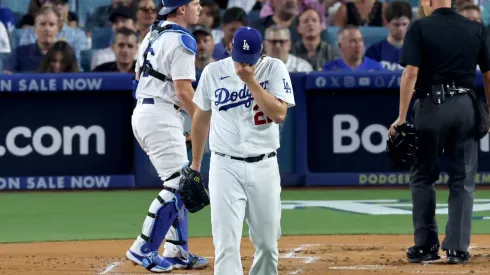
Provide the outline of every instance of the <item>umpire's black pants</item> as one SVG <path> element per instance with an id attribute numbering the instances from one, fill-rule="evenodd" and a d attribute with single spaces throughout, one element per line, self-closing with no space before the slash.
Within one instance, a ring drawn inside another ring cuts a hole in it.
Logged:
<path id="1" fill-rule="evenodd" d="M 448 161 L 447 169 L 448 177 L 449 197 L 448 202 L 449 206 L 448 221 L 446 228 L 446 236 L 442 244 L 442 249 L 447 250 L 465 251 L 469 248 L 475 183 L 474 178 L 477 167 L 477 141 L 473 134 L 475 122 L 474 109 L 471 98 L 466 94 L 446 98 L 444 104 L 434 105 L 430 97 L 416 100 L 414 107 L 414 126 L 419 132 L 419 152 L 415 163 L 410 172 L 410 187 L 412 195 L 413 209 L 414 240 L 416 246 L 426 247 L 434 245 L 440 245 L 437 232 L 438 231 L 435 216 L 436 203 L 435 184 L 439 177 L 440 171 L 440 157 L 444 154 Z"/>

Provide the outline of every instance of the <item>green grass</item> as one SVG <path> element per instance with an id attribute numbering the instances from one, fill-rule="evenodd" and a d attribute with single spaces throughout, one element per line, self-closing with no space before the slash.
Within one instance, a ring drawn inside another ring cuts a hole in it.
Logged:
<path id="1" fill-rule="evenodd" d="M 156 190 L 144 191 L 63 192 L 0 193 L 0 242 L 21 242 L 67 240 L 108 239 L 132 239 L 139 234 L 150 203 L 159 191 Z M 412 224 L 411 215 L 375 215 L 357 214 L 316 207 L 292 210 L 282 210 L 282 235 L 337 234 L 412 234 Z M 313 190 L 285 190 L 282 194 L 282 200 L 345 200 L 400 199 L 409 201 L 411 197 L 409 190 L 364 190 Z M 211 236 L 211 228 L 208 208 L 190 215 L 190 236 L 195 237 L 204 237 Z M 490 234 L 490 220 L 474 220 L 473 225 L 473 234 Z M 446 203 L 448 194 L 447 190 L 437 190 L 437 203 Z M 480 190 L 475 193 L 475 198 L 490 199 L 490 190 Z M 444 233 L 447 215 L 437 215 L 440 231 Z M 473 216 L 490 216 L 490 211 L 475 212 Z M 248 229 L 244 225 L 244 235 Z"/>

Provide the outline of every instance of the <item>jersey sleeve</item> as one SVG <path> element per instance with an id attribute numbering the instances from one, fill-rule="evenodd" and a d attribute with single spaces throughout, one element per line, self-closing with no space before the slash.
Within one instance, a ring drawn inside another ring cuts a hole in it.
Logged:
<path id="1" fill-rule="evenodd" d="M 490 71 L 490 54 L 489 41 L 490 37 L 486 37 L 489 35 L 488 31 L 489 30 L 482 26 L 481 46 L 478 58 L 478 68 L 479 66 L 481 72 L 484 73 L 488 71 Z"/>
<path id="2" fill-rule="evenodd" d="M 211 101 L 209 95 L 209 88 L 210 90 L 208 78 L 209 70 L 208 72 L 209 65 L 204 68 L 204 69 L 199 80 L 197 88 L 194 94 L 193 101 L 201 110 L 206 111 L 210 111 L 211 109 Z"/>
<path id="3" fill-rule="evenodd" d="M 269 81 L 267 89 L 269 93 L 273 95 L 277 98 L 287 103 L 289 108 L 295 105 L 293 90 L 289 73 L 284 63 L 282 62 L 274 62 L 272 67 Z"/>
<path id="4" fill-rule="evenodd" d="M 419 26 L 415 20 L 408 28 L 407 32 L 405 36 L 400 58 L 400 65 L 404 67 L 407 65 L 415 66 L 416 67 L 420 67 L 421 63 L 422 55 L 422 40 L 420 31 Z"/>
<path id="5" fill-rule="evenodd" d="M 190 51 L 186 49 L 180 44 L 174 51 L 172 60 L 171 69 L 171 76 L 172 80 L 189 80 L 194 81 L 196 80 L 195 59 L 195 55 Z"/>

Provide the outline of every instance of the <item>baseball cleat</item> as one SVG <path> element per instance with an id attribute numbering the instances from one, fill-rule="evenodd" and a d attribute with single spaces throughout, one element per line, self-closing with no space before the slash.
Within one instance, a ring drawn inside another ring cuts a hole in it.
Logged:
<path id="1" fill-rule="evenodd" d="M 407 251 L 407 257 L 409 262 L 414 263 L 421 263 L 435 261 L 440 259 L 439 252 L 438 253 L 439 247 L 440 246 L 435 245 L 431 247 L 420 247 L 416 246 L 410 247 Z"/>
<path id="2" fill-rule="evenodd" d="M 158 252 L 152 252 L 146 256 L 141 256 L 135 253 L 130 250 L 126 251 L 126 258 L 134 264 L 140 265 L 152 272 L 157 273 L 162 273 L 169 272 L 173 269 L 173 265 L 158 254 Z"/>
<path id="3" fill-rule="evenodd" d="M 470 258 L 470 254 L 466 251 L 459 251 L 451 250 L 447 250 L 446 253 L 447 257 L 446 258 L 446 263 L 449 264 L 466 264 L 468 263 Z"/>
<path id="4" fill-rule="evenodd" d="M 172 264 L 174 269 L 204 269 L 209 266 L 209 264 L 208 260 L 202 257 L 194 255 L 190 253 L 189 254 L 189 258 L 177 257 L 163 257 L 166 261 L 171 263 Z"/>

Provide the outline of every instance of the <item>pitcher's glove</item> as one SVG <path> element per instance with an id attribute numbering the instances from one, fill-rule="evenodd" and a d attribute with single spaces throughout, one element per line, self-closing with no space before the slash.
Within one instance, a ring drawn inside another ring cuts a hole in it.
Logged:
<path id="1" fill-rule="evenodd" d="M 415 161 L 416 155 L 418 148 L 418 137 L 415 129 L 413 125 L 405 123 L 399 126 L 395 126 L 396 134 L 393 136 L 389 134 L 389 138 L 387 141 L 386 151 L 388 156 L 394 164 L 402 168 L 410 168 Z"/>
<path id="2" fill-rule="evenodd" d="M 187 209 L 190 213 L 195 213 L 202 209 L 206 206 L 210 204 L 209 196 L 208 191 L 204 185 L 200 173 L 186 166 L 181 173 L 183 174 L 181 178 L 180 183 L 181 188 L 179 193 L 184 204 Z"/>
<path id="3" fill-rule="evenodd" d="M 186 139 L 186 143 L 187 151 L 190 151 L 192 149 L 191 134 L 190 132 L 184 132 L 184 135 Z"/>

